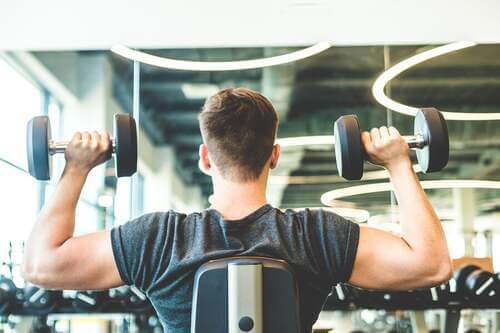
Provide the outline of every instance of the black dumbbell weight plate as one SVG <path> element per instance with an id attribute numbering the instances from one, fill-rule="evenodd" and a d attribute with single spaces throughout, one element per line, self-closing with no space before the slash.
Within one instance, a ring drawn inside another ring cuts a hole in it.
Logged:
<path id="1" fill-rule="evenodd" d="M 137 132 L 135 120 L 130 116 L 126 114 L 116 114 L 115 117 L 114 129 L 115 141 L 115 165 L 117 177 L 123 177 L 130 176 L 136 172 L 137 168 Z"/>
<path id="2" fill-rule="evenodd" d="M 356 295 L 355 290 L 347 284 L 339 283 L 333 287 L 325 303 L 325 309 L 331 310 L 334 309 L 340 309 L 347 308 L 350 304 L 350 302 L 354 300 Z"/>
<path id="3" fill-rule="evenodd" d="M 452 299 L 454 293 L 452 293 L 450 284 L 448 282 L 431 288 L 421 289 L 417 290 L 419 298 L 422 304 L 429 308 L 437 305 L 441 305 L 446 304 Z"/>
<path id="4" fill-rule="evenodd" d="M 0 276 L 0 315 L 3 315 L 16 299 L 16 295 L 17 289 L 13 281 L 10 279 Z"/>
<path id="5" fill-rule="evenodd" d="M 364 155 L 361 140 L 361 134 L 358 119 L 355 115 L 347 115 L 339 118 L 334 124 L 335 150 L 335 155 L 337 167 L 339 175 L 349 180 L 357 180 L 361 179 L 363 172 Z"/>
<path id="6" fill-rule="evenodd" d="M 471 297 L 483 300 L 495 300 L 498 296 L 497 284 L 498 284 L 497 278 L 495 274 L 482 270 L 476 270 L 467 276 L 465 283 L 468 291 Z"/>
<path id="7" fill-rule="evenodd" d="M 449 141 L 447 125 L 443 116 L 436 108 L 423 108 L 415 115 L 414 130 L 415 135 L 422 134 L 427 143 L 425 147 L 416 150 L 417 157 L 420 167 L 424 173 L 428 173 L 442 170 L 448 162 L 449 156 Z"/>
<path id="8" fill-rule="evenodd" d="M 72 303 L 74 308 L 80 311 L 95 311 L 99 309 L 104 305 L 107 295 L 107 291 L 78 291 L 75 295 Z"/>
<path id="9" fill-rule="evenodd" d="M 123 286 L 116 288 L 110 290 L 110 295 L 112 299 L 119 299 L 121 304 L 126 310 L 143 311 L 152 307 L 145 294 L 134 286 L 131 287 L 127 286 Z"/>
<path id="10" fill-rule="evenodd" d="M 465 265 L 456 270 L 453 276 L 456 282 L 456 285 L 457 291 L 462 291 L 465 289 L 465 285 L 467 277 L 473 272 L 480 269 L 478 266 L 474 265 Z"/>
<path id="11" fill-rule="evenodd" d="M 51 139 L 51 129 L 49 119 L 47 116 L 38 116 L 33 118 L 28 122 L 27 131 L 27 157 L 29 174 L 39 180 L 49 180 L 51 175 L 51 162 L 49 156 L 49 142 Z"/>
<path id="12" fill-rule="evenodd" d="M 23 306 L 28 310 L 34 313 L 41 314 L 46 314 L 50 313 L 55 306 L 58 301 L 62 298 L 62 291 L 47 290 L 31 285 L 24 287 L 24 302 Z"/>

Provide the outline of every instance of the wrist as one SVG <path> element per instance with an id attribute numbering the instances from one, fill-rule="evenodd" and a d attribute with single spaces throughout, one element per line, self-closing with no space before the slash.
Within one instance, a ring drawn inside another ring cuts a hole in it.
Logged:
<path id="1" fill-rule="evenodd" d="M 64 168 L 63 175 L 64 176 L 71 176 L 85 179 L 90 171 L 90 169 L 80 166 L 69 163 L 67 163 Z"/>
<path id="2" fill-rule="evenodd" d="M 408 158 L 404 158 L 393 162 L 386 165 L 385 167 L 388 171 L 390 175 L 394 175 L 403 172 L 412 171 L 413 173 L 413 167 L 410 159 Z"/>

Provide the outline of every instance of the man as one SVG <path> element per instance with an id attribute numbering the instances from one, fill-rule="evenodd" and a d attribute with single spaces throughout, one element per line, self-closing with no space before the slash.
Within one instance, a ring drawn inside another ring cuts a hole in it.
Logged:
<path id="1" fill-rule="evenodd" d="M 99 289 L 133 284 L 147 293 L 167 332 L 189 332 L 193 280 L 196 269 L 208 260 L 231 256 L 266 256 L 286 260 L 296 272 L 301 296 L 300 308 L 303 332 L 310 331 L 333 284 L 346 281 L 360 287 L 399 290 L 436 285 L 450 278 L 451 264 L 443 229 L 412 168 L 407 145 L 396 129 L 383 127 L 362 133 L 364 148 L 371 162 L 385 167 L 390 174 L 399 206 L 402 234 L 398 236 L 376 229 L 359 226 L 337 215 L 323 210 L 281 211 L 268 205 L 265 196 L 269 171 L 277 165 L 281 147 L 275 143 L 278 120 L 276 112 L 270 102 L 259 93 L 244 88 L 224 89 L 207 100 L 199 117 L 203 143 L 199 150 L 199 164 L 201 169 L 212 176 L 214 191 L 212 207 L 201 212 L 185 215 L 172 211 L 145 215 L 114 229 L 74 237 L 75 207 L 89 170 L 110 158 L 110 139 L 107 133 L 76 133 L 66 151 L 66 166 L 53 197 L 43 209 L 27 243 L 23 266 L 24 278 L 46 288 Z"/>

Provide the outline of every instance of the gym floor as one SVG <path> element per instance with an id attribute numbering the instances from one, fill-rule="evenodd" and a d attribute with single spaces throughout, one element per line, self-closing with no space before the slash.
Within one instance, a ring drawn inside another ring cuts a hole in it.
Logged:
<path id="1" fill-rule="evenodd" d="M 137 173 L 132 177 L 116 178 L 113 160 L 92 170 L 77 208 L 76 234 L 82 234 L 119 225 L 145 213 L 172 209 L 188 213 L 209 208 L 213 192 L 211 179 L 198 168 L 198 149 L 202 141 L 197 116 L 206 98 L 223 88 L 244 86 L 261 92 L 273 103 L 280 117 L 278 138 L 296 138 L 291 146 L 283 144 L 281 160 L 269 178 L 268 201 L 278 208 L 326 207 L 356 222 L 399 233 L 400 227 L 391 191 L 371 191 L 369 186 L 390 181 L 380 168 L 365 162 L 363 180 L 348 181 L 339 176 L 333 144 L 333 122 L 342 115 L 356 114 L 363 130 L 391 123 L 404 135 L 413 135 L 414 117 L 380 104 L 372 90 L 375 80 L 386 70 L 405 60 L 447 43 L 469 38 L 458 32 L 451 38 L 431 37 L 432 32 L 407 41 L 399 37 L 375 38 L 371 32 L 366 40 L 334 44 L 313 56 L 275 66 L 221 71 L 175 70 L 132 61 L 110 50 L 114 42 L 102 43 L 102 37 L 85 47 L 85 41 L 70 42 L 42 39 L 37 44 L 21 34 L 21 41 L 0 40 L 0 178 L 0 215 L 2 222 L 0 237 L 0 285 L 14 282 L 18 299 L 8 304 L 0 289 L 0 332 L 162 332 L 161 326 L 150 304 L 139 304 L 134 290 L 111 290 L 95 297 L 98 306 L 90 307 L 73 302 L 76 292 L 65 290 L 59 296 L 44 295 L 50 305 L 22 306 L 35 293 L 21 277 L 20 265 L 26 240 L 40 210 L 51 195 L 64 166 L 62 153 L 52 157 L 52 176 L 50 181 L 38 181 L 28 174 L 26 125 L 33 116 L 46 115 L 50 118 L 53 139 L 68 139 L 78 130 L 113 130 L 113 115 L 122 112 L 133 115 L 137 123 L 138 143 Z M 439 56 L 413 66 L 387 83 L 385 93 L 393 100 L 411 107 L 435 107 L 441 111 L 463 113 L 466 120 L 447 120 L 450 142 L 449 161 L 442 171 L 417 175 L 430 186 L 426 191 L 444 227 L 451 256 L 457 269 L 464 263 L 473 263 L 492 273 L 500 270 L 500 38 L 498 38 Z M 462 298 L 459 306 L 452 302 L 433 304 L 387 294 L 359 294 L 345 286 L 334 288 L 314 328 L 318 332 L 444 332 L 451 312 L 461 308 L 458 332 L 500 333 L 500 295 L 491 300 Z M 259 59 L 289 54 L 306 48 L 313 43 L 263 42 L 259 44 L 209 41 L 209 45 L 189 40 L 163 43 L 135 35 L 133 40 L 138 50 L 164 58 L 207 63 Z M 328 203 L 321 199 L 323 194 L 333 190 L 346 189 L 365 184 L 355 196 L 343 195 Z M 309 142 L 316 136 L 329 136 L 318 144 Z M 0 30 L 20 28 L 0 23 Z M 449 286 L 438 291 L 449 297 Z M 496 273 L 497 288 L 500 293 L 500 274 Z M 311 10 L 306 0 L 301 7 Z M 416 154 L 412 152 L 412 160 L 417 164 Z"/>

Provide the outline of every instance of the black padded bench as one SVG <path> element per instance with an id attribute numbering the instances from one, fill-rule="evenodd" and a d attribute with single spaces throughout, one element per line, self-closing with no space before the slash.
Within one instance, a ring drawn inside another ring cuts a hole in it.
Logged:
<path id="1" fill-rule="evenodd" d="M 299 302 L 298 288 L 292 271 L 289 265 L 282 260 L 260 257 L 230 257 L 207 262 L 199 268 L 195 276 L 193 295 L 193 299 L 191 333 L 279 333 L 300 333 Z"/>

